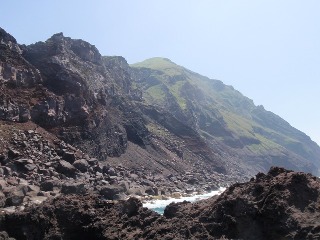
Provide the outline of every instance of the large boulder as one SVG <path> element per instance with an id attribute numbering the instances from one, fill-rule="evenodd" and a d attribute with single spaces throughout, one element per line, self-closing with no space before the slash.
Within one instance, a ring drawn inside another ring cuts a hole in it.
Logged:
<path id="1" fill-rule="evenodd" d="M 126 196 L 125 194 L 125 190 L 123 186 L 115 185 L 104 185 L 99 188 L 99 192 L 105 199 L 112 200 L 122 199 Z"/>
<path id="2" fill-rule="evenodd" d="M 79 171 L 83 172 L 87 172 L 89 167 L 90 167 L 89 163 L 84 159 L 78 159 L 80 160 L 76 160 L 73 164 L 73 166 L 79 170 Z"/>
<path id="3" fill-rule="evenodd" d="M 73 165 L 68 162 L 64 160 L 60 160 L 56 170 L 60 173 L 66 176 L 73 177 L 74 177 L 76 172 L 78 171 Z"/>
<path id="4" fill-rule="evenodd" d="M 42 191 L 54 191 L 56 189 L 60 189 L 61 187 L 61 182 L 58 180 L 47 180 L 43 181 L 40 185 L 41 192 Z"/>
<path id="5" fill-rule="evenodd" d="M 22 204 L 26 195 L 28 191 L 28 186 L 26 185 L 19 185 L 15 187 L 9 187 L 4 189 L 4 190 L 6 197 L 6 201 L 5 205 L 8 206 L 18 206 Z"/>
<path id="6" fill-rule="evenodd" d="M 15 160 L 14 163 L 16 166 L 18 171 L 26 172 L 30 172 L 35 170 L 36 168 L 37 170 L 37 165 L 35 164 L 34 163 L 32 159 L 17 159 L 19 160 Z"/>
<path id="7" fill-rule="evenodd" d="M 66 161 L 72 164 L 76 159 L 75 153 L 68 151 L 64 151 L 62 158 Z"/>
<path id="8" fill-rule="evenodd" d="M 77 194 L 81 195 L 85 193 L 86 191 L 86 187 L 84 183 L 78 182 L 67 182 L 62 184 L 61 193 L 66 194 Z"/>

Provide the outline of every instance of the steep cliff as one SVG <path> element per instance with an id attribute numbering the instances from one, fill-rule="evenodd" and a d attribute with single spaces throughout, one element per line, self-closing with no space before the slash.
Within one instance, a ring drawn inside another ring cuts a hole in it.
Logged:
<path id="1" fill-rule="evenodd" d="M 130 194 L 143 196 L 160 194 L 169 195 L 173 192 L 184 192 L 188 189 L 214 189 L 220 184 L 227 184 L 244 177 L 240 175 L 228 174 L 222 159 L 211 150 L 196 131 L 179 121 L 171 114 L 164 110 L 145 104 L 142 100 L 142 92 L 137 87 L 129 66 L 123 57 L 102 57 L 95 47 L 84 41 L 65 37 L 61 34 L 56 34 L 45 42 L 39 42 L 30 46 L 18 45 L 12 36 L 1 29 L 1 73 L 0 78 L 2 94 L 0 122 L 1 141 L 0 152 L 0 178 L 8 191 L 3 195 L 1 207 L 12 207 L 11 199 L 12 192 L 18 192 L 19 200 L 13 207 L 18 207 L 33 199 L 34 195 L 43 194 L 47 197 L 52 197 L 70 190 L 64 190 L 66 185 L 74 189 L 70 192 L 94 192 L 108 199 L 124 198 Z M 29 192 L 21 189 L 20 182 L 27 186 L 35 186 L 31 197 Z M 41 190 L 41 186 L 54 179 L 51 187 Z"/>
<path id="2" fill-rule="evenodd" d="M 160 174 L 168 178 L 173 190 L 182 184 L 183 188 L 190 187 L 195 182 L 204 188 L 211 184 L 210 178 L 219 179 L 221 173 L 225 182 L 240 180 L 261 171 L 265 171 L 272 165 L 278 165 L 297 170 L 317 173 L 319 166 L 319 147 L 303 133 L 293 128 L 284 120 L 259 106 L 255 106 L 252 101 L 231 87 L 225 85 L 220 81 L 209 79 L 175 64 L 167 59 L 156 58 L 130 66 L 123 57 L 105 57 L 100 54 L 96 47 L 82 40 L 77 40 L 66 37 L 61 33 L 56 34 L 44 42 L 38 42 L 29 46 L 19 45 L 13 37 L 1 28 L 1 97 L 0 114 L 1 120 L 16 122 L 33 122 L 63 141 L 89 155 L 114 166 L 121 165 L 148 174 Z"/>
<path id="3" fill-rule="evenodd" d="M 305 134 L 289 125 L 286 121 L 271 112 L 267 111 L 261 106 L 255 106 L 253 102 L 232 87 L 225 85 L 221 81 L 207 78 L 174 63 L 168 59 L 160 58 L 153 58 L 132 65 L 137 84 L 142 89 L 144 99 L 150 104 L 167 109 L 179 120 L 196 130 L 207 142 L 215 152 L 219 152 L 226 159 L 235 158 L 230 162 L 240 162 L 243 166 L 252 169 L 248 171 L 266 171 L 271 165 L 280 165 L 291 169 L 302 170 L 319 174 L 320 160 L 320 147 Z"/>

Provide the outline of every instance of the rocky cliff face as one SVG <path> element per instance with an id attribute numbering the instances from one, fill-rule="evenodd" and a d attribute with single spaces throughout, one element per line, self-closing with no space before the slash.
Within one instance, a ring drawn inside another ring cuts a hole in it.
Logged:
<path id="1" fill-rule="evenodd" d="M 74 40 L 65 37 L 61 34 L 56 34 L 45 42 L 41 42 L 26 47 L 23 56 L 38 68 L 42 73 L 45 86 L 55 94 L 63 97 L 64 104 L 63 108 L 67 113 L 67 118 L 63 124 L 59 123 L 51 127 L 51 131 L 57 132 L 62 139 L 77 146 L 89 153 L 101 159 L 108 157 L 118 157 L 126 151 L 128 140 L 144 149 L 149 146 L 156 151 L 158 143 L 153 142 L 160 140 L 154 138 L 150 131 L 151 125 L 161 128 L 163 123 L 154 118 L 152 113 L 157 111 L 151 106 L 146 107 L 142 102 L 142 91 L 136 87 L 132 71 L 123 57 L 102 57 L 95 47 L 81 40 Z M 212 152 L 207 149 L 204 158 L 211 162 L 212 168 L 221 172 L 226 172 L 220 160 L 214 157 Z M 191 166 L 198 160 L 202 161 L 203 157 L 194 149 L 187 149 L 193 156 L 185 164 Z M 177 151 L 175 146 L 170 146 L 170 139 L 164 139 L 167 143 L 165 148 L 181 159 L 182 155 Z M 200 141 L 197 145 L 200 152 L 207 147 L 198 135 L 193 135 L 194 142 Z M 162 151 L 158 158 L 172 158 Z M 177 126 L 178 122 L 169 124 L 172 130 Z M 46 123 L 37 122 L 44 127 Z M 150 108 L 154 111 L 145 110 Z"/>
<path id="2" fill-rule="evenodd" d="M 1 67 L 1 79 L 2 96 L 0 122 L 0 128 L 2 145 L 0 149 L 0 178 L 3 182 L 0 207 L 16 210 L 27 204 L 32 204 L 39 196 L 42 200 L 70 193 L 82 194 L 93 193 L 107 199 L 122 199 L 129 195 L 169 195 L 174 192 L 183 192 L 195 189 L 215 189 L 219 182 L 227 184 L 234 180 L 234 176 L 226 174 L 223 162 L 207 146 L 198 134 L 175 118 L 171 114 L 143 103 L 140 90 L 135 88 L 130 67 L 123 57 L 102 57 L 95 47 L 81 40 L 73 40 L 58 33 L 46 41 L 27 46 L 18 45 L 12 36 L 1 29 L 2 49 L 0 53 L 1 66 L 10 66 L 11 76 Z M 19 74 L 27 77 L 17 78 Z"/>
<path id="3" fill-rule="evenodd" d="M 108 158 L 110 163 L 117 165 L 121 163 L 129 167 L 140 168 L 142 163 L 149 171 L 181 174 L 186 171 L 203 171 L 207 173 L 218 172 L 241 179 L 258 171 L 264 171 L 271 165 L 281 165 L 294 169 L 300 169 L 311 172 L 315 170 L 318 163 L 317 153 L 320 147 L 310 141 L 300 131 L 293 131 L 291 127 L 263 109 L 254 106 L 253 102 L 219 81 L 210 80 L 174 64 L 169 59 L 158 62 L 148 62 L 131 68 L 123 57 L 103 57 L 95 47 L 82 40 L 76 40 L 66 37 L 62 33 L 56 34 L 44 42 L 40 42 L 27 46 L 17 44 L 16 40 L 1 29 L 1 78 L 2 86 L 1 119 L 20 122 L 32 121 L 67 143 L 102 161 Z"/>
<path id="4" fill-rule="evenodd" d="M 311 222 L 318 217 L 317 212 L 319 181 L 309 175 L 274 168 L 268 175 L 260 174 L 249 183 L 234 185 L 218 199 L 212 199 L 197 205 L 184 204 L 168 206 L 164 218 L 142 207 L 140 201 L 133 199 L 117 204 L 109 200 L 120 200 L 129 196 L 150 197 L 159 197 L 196 191 L 216 189 L 220 185 L 227 186 L 237 181 L 242 181 L 260 170 L 265 171 L 271 164 L 284 165 L 290 168 L 311 171 L 319 165 L 319 147 L 304 134 L 273 114 L 253 105 L 252 101 L 219 81 L 211 81 L 174 64 L 166 59 L 162 67 L 151 65 L 130 67 L 123 57 L 103 57 L 95 47 L 84 41 L 64 37 L 62 33 L 56 34 L 46 41 L 27 46 L 18 44 L 12 36 L 0 28 L 0 167 L 0 228 L 19 239 L 85 238 L 93 236 L 97 239 L 142 238 L 217 238 L 247 238 L 251 234 L 257 237 L 318 237 L 319 227 Z M 270 225 L 273 221 L 280 226 L 268 235 L 261 234 L 269 231 L 263 221 L 255 219 L 265 219 Z M 243 230 L 248 221 L 254 221 L 254 229 Z M 301 220 L 310 217 L 306 228 Z M 290 204 L 294 209 L 287 209 L 283 202 Z M 6 232 L 1 232 L 0 236 L 9 239 Z M 275 220 L 278 213 L 282 216 L 281 221 Z M 304 193 L 300 198 L 295 188 Z M 44 205 L 34 205 L 44 201 Z"/>
<path id="5" fill-rule="evenodd" d="M 0 118 L 5 120 L 14 121 L 26 121 L 31 120 L 29 102 L 23 97 L 18 96 L 26 94 L 31 97 L 34 94 L 38 84 L 42 82 L 42 79 L 39 71 L 21 56 L 21 49 L 14 38 L 2 29 L 0 29 L 0 84 Z M 25 89 L 31 88 L 30 92 Z M 16 89 L 18 89 L 18 94 L 16 90 Z"/>
<path id="6" fill-rule="evenodd" d="M 267 171 L 271 165 L 277 165 L 297 170 L 301 170 L 318 174 L 320 160 L 319 158 L 320 150 L 319 146 L 303 133 L 291 126 L 287 122 L 271 112 L 267 111 L 261 106 L 255 106 L 252 100 L 247 98 L 230 86 L 225 85 L 220 81 L 204 77 L 172 62 L 168 59 L 160 58 L 153 58 L 132 65 L 134 74 L 137 84 L 143 91 L 143 98 L 149 103 L 167 109 L 178 119 L 198 132 L 206 141 L 213 151 L 221 155 L 231 168 L 243 169 L 247 172 Z"/>

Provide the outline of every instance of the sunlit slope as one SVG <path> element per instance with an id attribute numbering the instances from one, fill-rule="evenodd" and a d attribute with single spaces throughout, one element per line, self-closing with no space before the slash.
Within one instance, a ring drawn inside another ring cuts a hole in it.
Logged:
<path id="1" fill-rule="evenodd" d="M 131 65 L 137 78 L 137 82 L 139 86 L 143 91 L 143 96 L 146 102 L 166 109 L 172 113 L 180 120 L 195 128 L 203 136 L 207 139 L 213 139 L 222 143 L 234 149 L 240 149 L 243 151 L 258 155 L 288 155 L 288 152 L 300 157 L 307 162 L 309 161 L 319 167 L 320 150 L 319 146 L 310 139 L 307 135 L 291 126 L 283 119 L 269 111 L 267 111 L 261 106 L 255 106 L 252 100 L 242 95 L 240 92 L 218 80 L 210 79 L 180 66 L 165 58 L 152 58 L 142 62 Z"/>

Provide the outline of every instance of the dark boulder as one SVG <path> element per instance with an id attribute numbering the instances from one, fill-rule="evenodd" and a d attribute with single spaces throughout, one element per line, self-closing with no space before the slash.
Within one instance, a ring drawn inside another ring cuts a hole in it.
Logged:
<path id="1" fill-rule="evenodd" d="M 78 183 L 80 182 L 73 183 L 69 183 L 67 182 L 62 184 L 61 193 L 68 194 L 84 194 L 86 191 L 86 187 L 84 183 Z"/>
<path id="2" fill-rule="evenodd" d="M 47 180 L 43 181 L 40 185 L 40 189 L 43 191 L 53 191 L 55 187 L 56 188 L 61 188 L 61 182 L 57 180 Z"/>
<path id="3" fill-rule="evenodd" d="M 60 173 L 66 175 L 64 176 L 74 177 L 76 172 L 78 171 L 75 167 L 68 162 L 63 160 L 60 160 L 56 170 Z"/>
<path id="4" fill-rule="evenodd" d="M 75 153 L 67 151 L 66 150 L 63 154 L 62 158 L 66 161 L 72 164 L 76 159 Z"/>
<path id="5" fill-rule="evenodd" d="M 132 217 L 132 216 L 137 214 L 139 210 L 142 206 L 141 200 L 140 202 L 137 198 L 130 197 L 127 201 L 123 202 L 122 206 L 122 210 L 123 214 L 127 214 L 128 217 Z"/>
<path id="6" fill-rule="evenodd" d="M 102 195 L 105 199 L 114 200 L 120 199 L 124 197 L 125 191 L 124 187 L 123 186 L 115 185 L 105 185 L 100 187 L 99 186 L 99 191 L 100 195 Z"/>
<path id="7" fill-rule="evenodd" d="M 79 170 L 79 171 L 83 172 L 87 172 L 90 165 L 88 163 L 85 159 L 79 159 L 81 160 L 76 160 L 73 164 L 73 166 Z"/>
<path id="8" fill-rule="evenodd" d="M 13 159 L 18 157 L 22 154 L 20 152 L 14 149 L 9 149 L 8 153 L 8 157 L 9 159 Z"/>

